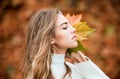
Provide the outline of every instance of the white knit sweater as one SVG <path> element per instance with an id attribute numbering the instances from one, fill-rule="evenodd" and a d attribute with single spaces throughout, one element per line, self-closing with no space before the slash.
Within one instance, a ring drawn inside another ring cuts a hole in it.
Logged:
<path id="1" fill-rule="evenodd" d="M 68 63 L 70 62 L 65 62 L 64 57 L 65 57 L 65 54 L 53 54 L 52 56 L 52 60 L 51 69 L 53 74 L 55 78 L 56 79 L 63 79 L 64 73 L 65 75 L 66 69 L 64 63 L 64 61 L 70 68 L 72 73 L 71 74 L 72 79 L 111 79 L 106 75 L 105 74 L 105 73 L 89 59 L 87 60 L 89 61 L 74 64 Z M 68 77 L 67 75 L 65 79 L 70 79 L 69 75 Z"/>

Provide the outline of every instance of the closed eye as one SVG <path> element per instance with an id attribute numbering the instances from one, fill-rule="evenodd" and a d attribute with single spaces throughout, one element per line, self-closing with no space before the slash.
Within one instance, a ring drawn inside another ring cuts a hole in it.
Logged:
<path id="1" fill-rule="evenodd" d="M 66 30 L 68 27 L 68 22 L 65 22 L 60 25 L 62 28 L 62 29 Z"/>
<path id="2" fill-rule="evenodd" d="M 65 30 L 69 27 L 67 26 L 68 27 L 63 27 L 64 31 Z"/>
<path id="3" fill-rule="evenodd" d="M 66 30 L 68 28 L 68 24 L 64 24 L 63 23 L 62 28 Z"/>

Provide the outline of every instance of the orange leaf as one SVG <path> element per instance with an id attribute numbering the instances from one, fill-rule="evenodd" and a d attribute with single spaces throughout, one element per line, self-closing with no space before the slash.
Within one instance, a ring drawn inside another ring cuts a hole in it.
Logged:
<path id="1" fill-rule="evenodd" d="M 71 25 L 73 25 L 79 22 L 80 22 L 80 21 L 82 18 L 82 14 L 80 14 L 74 15 L 73 13 L 72 17 L 70 14 L 67 14 L 66 17 L 69 21 Z"/>

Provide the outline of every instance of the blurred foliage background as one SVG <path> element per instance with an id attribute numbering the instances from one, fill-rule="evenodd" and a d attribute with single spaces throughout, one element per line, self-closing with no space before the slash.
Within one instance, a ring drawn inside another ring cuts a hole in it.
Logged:
<path id="1" fill-rule="evenodd" d="M 21 61 L 25 43 L 26 33 L 26 27 L 29 20 L 32 15 L 33 14 L 37 11 L 41 9 L 46 8 L 55 7 L 59 9 L 66 15 L 67 13 L 76 14 L 82 13 L 83 14 L 83 18 L 82 20 L 86 21 L 90 27 L 95 28 L 96 30 L 89 38 L 89 40 L 85 41 L 82 42 L 84 46 L 89 52 L 84 53 L 89 57 L 112 79 L 120 79 L 120 30 L 120 0 L 0 0 L 0 79 L 21 79 L 21 74 L 19 73 L 19 69 Z"/>

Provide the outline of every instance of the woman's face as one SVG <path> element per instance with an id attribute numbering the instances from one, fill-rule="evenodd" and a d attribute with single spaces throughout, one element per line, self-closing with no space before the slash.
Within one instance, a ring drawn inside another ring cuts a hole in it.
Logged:
<path id="1" fill-rule="evenodd" d="M 64 49 L 73 48 L 77 46 L 78 45 L 76 35 L 75 36 L 76 29 L 72 27 L 69 23 L 70 22 L 66 19 L 65 15 L 64 17 L 61 13 L 59 13 L 56 21 L 55 34 L 54 40 L 54 44 L 57 48 Z"/>

